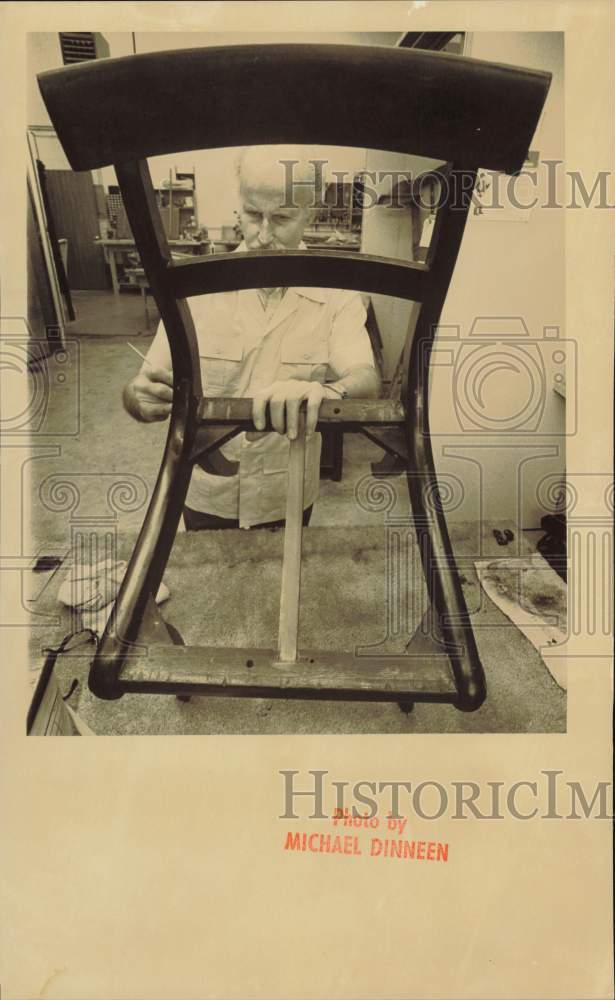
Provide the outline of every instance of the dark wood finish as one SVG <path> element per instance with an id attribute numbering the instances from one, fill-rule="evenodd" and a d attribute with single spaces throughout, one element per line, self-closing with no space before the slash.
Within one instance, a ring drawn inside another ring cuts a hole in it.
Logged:
<path id="1" fill-rule="evenodd" d="M 521 169 L 548 90 L 550 74 L 450 55 L 410 49 L 349 45 L 269 44 L 186 49 L 95 61 L 39 74 L 39 88 L 72 168 L 78 170 L 193 149 L 269 143 L 317 143 L 406 152 L 449 161 L 472 162 L 484 168 L 516 172 Z"/>
<path id="2" fill-rule="evenodd" d="M 405 445 L 405 439 L 395 427 L 393 435 L 386 427 L 384 437 L 382 433 L 374 434 L 363 427 L 360 434 L 379 446 L 393 462 L 389 462 L 384 457 L 380 462 L 370 464 L 374 475 L 395 471 L 399 472 L 408 470 L 407 457 L 407 449 Z M 404 462 L 400 469 L 397 464 L 398 459 Z"/>
<path id="3" fill-rule="evenodd" d="M 457 691 L 446 654 L 420 660 L 413 657 L 395 656 L 375 658 L 356 658 L 351 653 L 303 650 L 299 659 L 292 663 L 281 663 L 275 650 L 184 646 L 161 646 L 151 645 L 146 655 L 128 658 L 122 671 L 121 686 L 123 692 L 162 693 L 184 693 L 269 698 L 305 698 L 335 700 L 397 701 L 409 696 L 414 700 L 455 701 Z"/>
<path id="4" fill-rule="evenodd" d="M 400 401 L 380 399 L 356 399 L 323 400 L 320 408 L 317 429 L 322 430 L 327 426 L 334 425 L 348 431 L 358 431 L 364 426 L 375 426 L 397 424 L 405 424 L 405 413 L 403 405 Z M 252 417 L 252 399 L 246 398 L 216 397 L 218 398 L 202 398 L 199 409 L 199 416 L 202 421 L 210 422 L 221 426 L 236 425 L 242 430 L 253 430 Z M 272 430 L 269 415 L 264 430 Z"/>
<path id="5" fill-rule="evenodd" d="M 138 644 L 145 655 L 150 647 L 154 645 L 158 648 L 176 645 L 169 631 L 169 627 L 158 608 L 152 596 L 150 596 L 145 608 L 138 635 Z"/>
<path id="6" fill-rule="evenodd" d="M 175 263 L 170 270 L 169 279 L 171 289 L 177 297 L 188 297 L 206 293 L 260 287 L 271 283 L 271 276 L 274 268 L 277 284 L 288 287 L 299 286 L 346 288 L 389 295 L 420 302 L 424 292 L 424 281 L 428 268 L 425 263 L 407 262 L 367 255 L 352 254 L 331 250 L 295 251 L 261 251 L 239 254 L 235 253 L 211 255 L 202 259 Z"/>
<path id="7" fill-rule="evenodd" d="M 90 671 L 90 686 L 97 695 L 115 699 L 126 691 L 234 693 L 243 696 L 389 699 L 398 701 L 449 700 L 460 710 L 476 710 L 485 698 L 485 681 L 441 506 L 429 432 L 429 362 L 435 333 L 461 243 L 478 166 L 514 172 L 520 170 L 548 90 L 549 74 L 420 51 L 338 46 L 271 46 L 163 52 L 41 74 L 39 81 L 49 112 L 72 165 L 79 170 L 113 161 L 139 253 L 169 339 L 175 383 L 169 435 L 154 494 L 109 623 Z M 411 321 L 401 363 L 401 400 L 324 401 L 318 426 L 359 432 L 368 427 L 403 427 L 410 470 L 408 485 L 430 602 L 427 636 L 420 630 L 411 640 L 406 672 L 391 660 L 362 662 L 343 653 L 316 654 L 282 669 L 268 651 L 194 650 L 149 651 L 136 665 L 131 657 L 144 615 L 167 562 L 194 461 L 239 430 L 252 427 L 250 399 L 203 399 L 196 336 L 185 296 L 245 287 L 295 284 L 353 288 L 420 300 L 421 310 L 415 329 Z M 439 209 L 427 264 L 412 265 L 332 251 L 227 255 L 202 262 L 173 266 L 144 157 L 179 150 L 263 142 L 332 143 L 413 152 L 446 161 L 441 175 L 449 195 Z M 248 681 L 234 668 L 245 653 Z"/>
<path id="8" fill-rule="evenodd" d="M 46 170 L 46 187 L 49 207 L 54 221 L 57 237 L 68 239 L 68 285 L 73 290 L 106 290 L 108 285 L 102 249 L 93 243 L 99 237 L 98 213 L 93 181 L 90 173 L 77 173 L 67 170 Z"/>
<path id="9" fill-rule="evenodd" d="M 89 683 L 94 692 L 104 697 L 119 697 L 116 682 L 126 650 L 136 640 L 148 601 L 159 587 L 178 526 L 192 471 L 191 455 L 196 434 L 198 402 L 202 394 L 197 343 L 191 315 L 185 300 L 178 301 L 170 291 L 166 280 L 171 254 L 156 206 L 155 196 L 147 163 L 139 163 L 115 166 L 134 237 L 170 341 L 174 379 L 173 407 L 165 450 L 159 474 L 140 534 L 90 673 Z"/>
<path id="10" fill-rule="evenodd" d="M 381 381 L 384 377 L 384 366 L 383 343 L 372 299 L 370 296 L 367 304 L 366 327 L 368 333 L 372 350 Z"/>
<path id="11" fill-rule="evenodd" d="M 201 424 L 198 426 L 193 447 L 191 454 L 191 461 L 200 464 L 202 459 L 220 448 L 235 437 L 242 429 L 237 426 L 232 426 L 228 428 L 224 426 L 220 427 L 209 423 L 205 425 Z"/>
<path id="12" fill-rule="evenodd" d="M 411 474 L 408 478 L 408 486 L 430 602 L 435 612 L 438 631 L 455 651 L 450 657 L 459 693 L 456 705 L 463 710 L 473 710 L 481 705 L 486 695 L 485 681 L 457 570 L 444 515 L 437 501 L 438 487 L 429 430 L 429 363 L 437 326 L 458 255 L 472 197 L 473 185 L 462 190 L 463 205 L 448 202 L 439 209 L 430 248 L 432 255 L 431 283 L 414 330 L 406 343 L 401 397 L 405 402 L 405 428 Z M 459 172 L 465 176 L 476 173 L 476 168 L 461 165 Z M 451 179 L 455 181 L 455 171 L 451 171 Z"/>

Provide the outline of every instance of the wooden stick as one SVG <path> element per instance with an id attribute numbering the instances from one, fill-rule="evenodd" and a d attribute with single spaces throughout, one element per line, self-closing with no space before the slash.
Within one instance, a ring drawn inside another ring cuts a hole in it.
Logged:
<path id="1" fill-rule="evenodd" d="M 127 346 L 145 362 L 151 366 L 151 363 L 145 355 L 137 348 L 129 342 L 127 342 Z M 147 311 L 147 305 L 146 307 L 146 313 Z"/>
<path id="2" fill-rule="evenodd" d="M 305 414 L 299 413 L 298 437 L 290 442 L 288 474 L 288 484 L 283 558 L 278 643 L 280 662 L 297 662 L 301 562 L 301 548 L 303 521 L 305 458 L 306 439 L 305 434 Z"/>

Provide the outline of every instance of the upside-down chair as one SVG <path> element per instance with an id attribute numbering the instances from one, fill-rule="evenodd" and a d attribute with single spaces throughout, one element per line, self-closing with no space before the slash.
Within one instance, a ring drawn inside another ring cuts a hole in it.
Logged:
<path id="1" fill-rule="evenodd" d="M 189 49 L 83 63 L 39 74 L 39 86 L 58 136 L 74 171 L 114 166 L 136 245 L 169 339 L 174 379 L 173 404 L 165 452 L 152 498 L 113 611 L 90 667 L 89 687 L 98 696 L 111 700 L 132 692 L 388 701 L 410 706 L 416 701 L 447 701 L 465 712 L 477 709 L 486 697 L 485 681 L 441 506 L 426 499 L 438 495 L 428 422 L 429 354 L 460 247 L 478 168 L 517 174 L 522 167 L 549 88 L 550 74 L 440 53 L 382 47 L 273 44 Z M 194 462 L 241 431 L 252 429 L 250 399 L 203 397 L 195 331 L 187 297 L 264 286 L 319 286 L 385 294 L 420 303 L 420 314 L 404 345 L 401 399 L 323 401 L 317 429 L 335 427 L 379 440 L 379 429 L 402 427 L 405 437 L 409 493 L 430 604 L 428 628 L 418 628 L 404 655 L 368 658 L 342 652 L 297 649 L 305 436 L 291 442 L 278 649 L 232 649 L 171 645 L 153 604 L 177 530 Z M 201 148 L 231 147 L 265 143 L 350 146 L 426 156 L 446 164 L 439 176 L 447 196 L 441 200 L 427 262 L 418 263 L 330 250 L 222 254 L 173 263 L 156 203 L 146 158 Z M 136 640 L 148 633 L 146 647 Z"/>

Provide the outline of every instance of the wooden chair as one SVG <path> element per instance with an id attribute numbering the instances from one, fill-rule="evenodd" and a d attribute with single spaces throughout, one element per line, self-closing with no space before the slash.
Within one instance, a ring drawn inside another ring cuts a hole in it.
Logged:
<path id="1" fill-rule="evenodd" d="M 428 426 L 428 364 L 433 339 L 461 243 L 478 167 L 514 174 L 521 170 L 549 88 L 550 74 L 437 53 L 381 47 L 271 44 L 172 51 L 85 63 L 40 74 L 38 85 L 73 170 L 89 170 L 113 163 L 137 247 L 170 342 L 174 379 L 174 397 L 166 448 L 151 502 L 109 623 L 91 667 L 89 684 L 95 695 L 110 699 L 134 692 L 391 701 L 409 706 L 416 700 L 449 702 L 463 710 L 475 710 L 485 698 L 485 682 L 441 506 L 432 501 L 438 490 Z M 251 399 L 203 398 L 195 331 L 186 298 L 194 295 L 272 285 L 344 288 L 396 296 L 422 303 L 419 320 L 405 347 L 401 400 L 353 400 L 323 402 L 318 428 L 334 426 L 378 440 L 378 427 L 403 427 L 411 470 L 408 485 L 431 607 L 429 628 L 418 629 L 404 656 L 368 660 L 345 653 L 297 650 L 304 438 L 291 445 L 278 650 L 169 646 L 166 630 L 154 614 L 153 601 L 173 543 L 195 459 L 251 427 Z M 439 209 L 428 261 L 420 263 L 354 255 L 334 250 L 222 254 L 183 263 L 173 263 L 156 205 L 146 157 L 198 149 L 266 143 L 355 146 L 428 156 L 447 162 L 441 178 L 449 194 Z M 199 444 L 202 427 L 216 428 L 216 443 Z M 147 633 L 150 642 L 144 654 L 135 643 Z"/>

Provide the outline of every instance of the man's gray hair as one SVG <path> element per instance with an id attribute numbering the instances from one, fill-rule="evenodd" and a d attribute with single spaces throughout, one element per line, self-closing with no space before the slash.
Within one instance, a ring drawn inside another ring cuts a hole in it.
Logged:
<path id="1" fill-rule="evenodd" d="M 239 190 L 248 173 L 286 191 L 286 203 L 312 208 L 322 203 L 324 191 L 323 171 L 327 161 L 318 158 L 310 148 L 302 145 L 261 145 L 246 147 L 240 151 L 236 163 L 236 178 Z"/>

